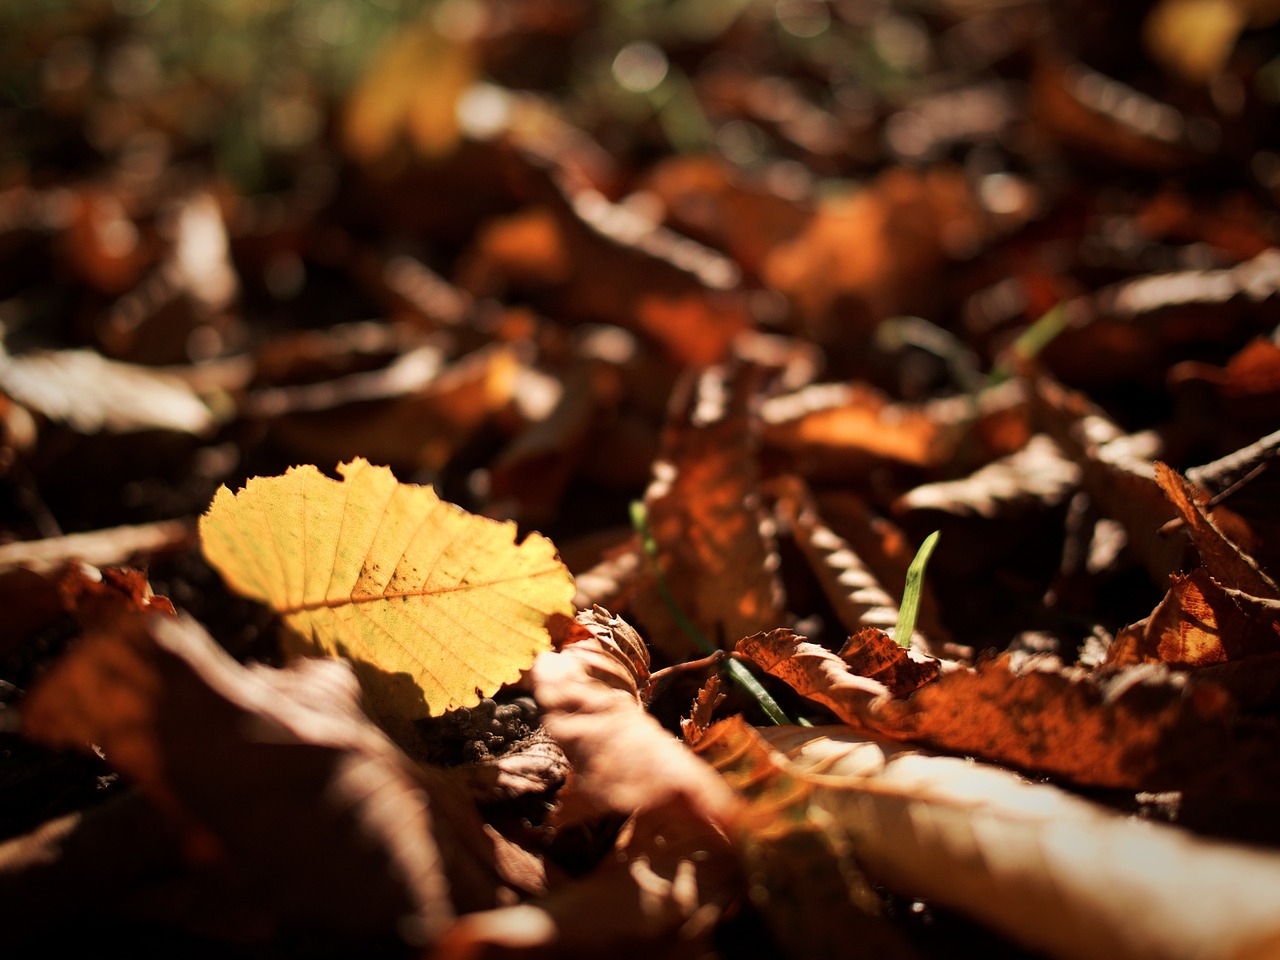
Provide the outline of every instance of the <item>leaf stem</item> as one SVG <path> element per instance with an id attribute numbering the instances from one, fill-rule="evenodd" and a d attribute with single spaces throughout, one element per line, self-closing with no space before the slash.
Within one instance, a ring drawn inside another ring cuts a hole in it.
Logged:
<path id="1" fill-rule="evenodd" d="M 653 570 L 659 595 L 677 624 L 691 639 L 700 651 L 709 656 L 720 649 L 710 642 L 677 604 L 659 560 L 657 545 L 648 523 L 647 510 L 643 502 L 638 500 L 631 503 L 631 523 L 641 539 L 643 549 Z M 769 719 L 776 725 L 794 725 L 792 721 L 749 669 L 738 660 L 731 657 L 725 661 L 729 677 L 755 699 Z"/>

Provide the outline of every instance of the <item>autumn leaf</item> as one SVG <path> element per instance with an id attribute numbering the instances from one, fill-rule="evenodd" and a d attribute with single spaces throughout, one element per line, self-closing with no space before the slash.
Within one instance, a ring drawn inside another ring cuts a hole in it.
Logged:
<path id="1" fill-rule="evenodd" d="M 516 678 L 551 641 L 544 622 L 553 613 L 569 614 L 573 583 L 550 541 L 535 532 L 516 545 L 514 525 L 477 517 L 441 500 L 430 487 L 398 483 L 389 470 L 358 459 L 338 467 L 344 481 L 332 481 L 310 465 L 292 468 L 283 477 L 253 478 L 239 494 L 222 487 L 199 525 L 206 556 L 235 590 L 273 606 L 305 648 L 352 658 L 376 713 L 410 719 L 474 704 Z"/>
<path id="2" fill-rule="evenodd" d="M 178 834 L 182 859 L 196 876 L 215 867 L 225 871 L 245 908 L 269 923 L 308 923 L 335 934 L 367 937 L 399 928 L 409 939 L 424 942 L 439 934 L 459 909 L 488 907 L 496 895 L 495 876 L 482 883 L 471 856 L 491 845 L 473 809 L 435 773 L 416 768 L 360 711 L 355 680 L 345 664 L 307 659 L 286 670 L 240 667 L 191 619 L 126 611 L 104 619 L 43 678 L 24 704 L 23 719 L 26 734 L 49 746 L 82 748 L 97 744 L 115 768 L 135 782 Z"/>
<path id="3" fill-rule="evenodd" d="M 897 932 L 881 918 L 881 904 L 867 879 L 860 870 L 839 825 L 814 800 L 814 785 L 794 772 L 739 715 L 713 725 L 699 741 L 694 751 L 716 769 L 743 800 L 744 810 L 736 835 L 751 877 L 750 895 L 772 928 L 785 956 L 800 958 L 837 955 L 853 942 L 870 957 L 905 958 L 915 956 Z"/>
<path id="4" fill-rule="evenodd" d="M 860 862 L 872 878 L 908 896 L 924 898 L 978 919 L 1026 946 L 1060 958 L 1244 957 L 1269 955 L 1279 935 L 1273 894 L 1280 879 L 1280 859 L 1273 853 L 1198 837 L 1184 830 L 1123 815 L 1046 784 L 1031 784 L 1009 771 L 966 760 L 887 749 L 838 727 L 758 731 L 775 745 L 774 764 L 809 788 L 814 801 L 847 833 Z"/>

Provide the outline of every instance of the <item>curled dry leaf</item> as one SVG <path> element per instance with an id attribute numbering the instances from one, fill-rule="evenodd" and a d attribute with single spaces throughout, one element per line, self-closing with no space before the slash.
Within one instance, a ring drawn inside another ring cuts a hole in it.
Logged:
<path id="1" fill-rule="evenodd" d="M 290 469 L 283 477 L 254 478 L 237 495 L 222 487 L 200 523 L 205 554 L 235 590 L 276 608 L 296 637 L 313 650 L 352 658 L 376 712 L 408 720 L 472 704 L 517 678 L 550 643 L 545 620 L 554 613 L 568 613 L 574 584 L 550 541 L 534 532 L 516 545 L 515 527 L 472 515 L 440 499 L 431 488 L 398 483 L 390 471 L 359 459 L 338 467 L 344 479 L 334 482 L 310 465 Z"/>
<path id="2" fill-rule="evenodd" d="M 881 630 L 868 627 L 851 636 L 839 652 L 839 657 L 857 674 L 883 683 L 893 696 L 902 698 L 936 677 L 940 669 L 939 661 L 903 647 Z"/>
<path id="3" fill-rule="evenodd" d="M 1019 451 L 989 463 L 964 479 L 925 484 L 915 487 L 896 501 L 895 511 L 938 510 L 965 516 L 978 516 L 989 519 L 1022 513 L 1038 508 L 1058 506 L 1080 483 L 1080 468 L 1065 456 L 1058 445 L 1045 434 L 1037 434 Z"/>
<path id="4" fill-rule="evenodd" d="M 648 657 L 643 644 L 627 624 L 600 607 L 581 612 L 558 651 L 540 654 L 529 675 L 546 730 L 560 743 L 574 768 L 571 785 L 580 816 L 610 812 L 624 815 L 680 801 L 699 819 L 717 825 L 729 822 L 737 806 L 721 780 L 641 707 L 638 677 L 647 680 Z"/>
<path id="5" fill-rule="evenodd" d="M 1214 580 L 1229 588 L 1262 598 L 1280 599 L 1280 590 L 1272 579 L 1259 568 L 1255 560 L 1228 539 L 1209 516 L 1202 501 L 1206 496 L 1193 489 L 1183 477 L 1165 464 L 1157 462 L 1154 466 L 1156 479 L 1178 512 L 1199 552 L 1206 569 Z"/>
<path id="6" fill-rule="evenodd" d="M 1187 575 L 1172 575 L 1169 592 L 1146 620 L 1121 632 L 1108 650 L 1105 662 L 1113 667 L 1153 661 L 1179 666 L 1200 667 L 1280 651 L 1280 605 L 1223 589 L 1203 567 Z"/>
<path id="7" fill-rule="evenodd" d="M 1097 673 L 1065 668 L 1055 657 L 1005 655 L 971 669 L 945 672 L 904 699 L 892 699 L 882 683 L 856 675 L 836 655 L 786 630 L 777 630 L 742 640 L 738 651 L 857 729 L 1043 773 L 1083 785 L 1132 790 L 1213 790 L 1245 797 L 1273 796 L 1280 788 L 1280 769 L 1265 728 L 1236 723 L 1235 706 L 1224 690 L 1210 683 L 1191 684 L 1186 677 L 1154 665 Z"/>
<path id="8" fill-rule="evenodd" d="M 441 933 L 458 910 L 492 905 L 502 887 L 494 847 L 473 809 L 453 794 L 457 787 L 436 774 L 426 779 L 360 711 L 358 688 L 349 667 L 334 661 L 305 661 L 287 671 L 239 667 L 191 620 L 133 614 L 105 619 L 50 671 L 23 704 L 26 734 L 49 746 L 82 748 L 98 743 L 109 762 L 138 785 L 180 831 L 185 858 L 194 870 L 236 878 L 246 904 L 256 904 L 274 924 L 301 924 L 353 936 L 401 936 L 427 943 Z M 502 852 L 513 863 L 519 851 Z"/>
<path id="9" fill-rule="evenodd" d="M 814 800 L 847 834 L 860 863 L 873 879 L 904 895 L 922 898 L 972 916 L 1027 947 L 1060 958 L 1128 960 L 1208 956 L 1237 958 L 1270 956 L 1280 938 L 1274 895 L 1280 883 L 1280 857 L 1272 852 L 1202 839 L 1177 828 L 1121 815 L 1049 785 L 1028 783 L 1009 771 L 955 758 L 885 751 L 842 728 L 780 729 L 778 746 L 791 760 L 774 760 L 809 785 Z"/>
<path id="10" fill-rule="evenodd" d="M 638 688 L 648 676 L 647 650 L 630 626 L 598 606 L 556 626 L 559 651 L 541 654 L 529 675 L 548 731 L 563 747 L 573 766 L 569 797 L 561 807 L 561 820 L 609 813 L 630 815 L 611 854 L 590 874 L 526 905 L 464 916 L 441 942 L 441 957 L 511 956 L 546 957 L 643 956 L 701 954 L 722 911 L 741 897 L 744 881 L 725 831 L 740 811 L 732 793 L 714 771 L 662 728 L 641 706 Z"/>
<path id="11" fill-rule="evenodd" d="M 711 725 L 714 712 L 725 699 L 725 695 L 721 691 L 720 673 L 711 673 L 700 688 L 691 709 L 690 716 L 680 720 L 681 733 L 685 741 L 692 747 L 696 747 Z"/>

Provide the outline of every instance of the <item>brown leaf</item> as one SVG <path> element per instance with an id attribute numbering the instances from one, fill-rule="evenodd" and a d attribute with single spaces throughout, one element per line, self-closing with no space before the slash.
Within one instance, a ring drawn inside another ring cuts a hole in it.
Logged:
<path id="1" fill-rule="evenodd" d="M 838 655 L 857 675 L 882 682 L 893 697 L 905 697 L 937 676 L 940 668 L 939 661 L 923 654 L 913 655 L 914 650 L 905 649 L 881 630 L 868 627 L 851 636 Z"/>
<path id="2" fill-rule="evenodd" d="M 698 816 L 681 799 L 675 799 L 637 815 L 624 827 L 613 850 L 589 873 L 541 898 L 516 906 L 464 915 L 450 928 L 431 955 L 442 960 L 521 957 L 527 960 L 571 958 L 590 960 L 603 956 L 641 960 L 657 956 L 691 960 L 709 955 L 716 923 L 742 898 L 744 882 L 736 856 L 726 838 Z"/>
<path id="3" fill-rule="evenodd" d="M 790 774 L 812 783 L 814 799 L 847 833 L 860 863 L 872 878 L 907 896 L 923 898 L 976 919 L 1030 949 L 1061 958 L 1172 958 L 1198 954 L 1238 958 L 1268 956 L 1280 936 L 1274 906 L 1280 861 L 1274 852 L 1201 838 L 1182 829 L 1121 814 L 1048 785 L 1028 783 L 1011 772 L 967 760 L 908 752 L 890 754 L 840 728 L 778 729 L 763 736 L 783 735 Z"/>
<path id="4" fill-rule="evenodd" d="M 840 481 L 884 465 L 933 469 L 955 466 L 957 458 L 982 462 L 1020 450 L 1030 437 L 1025 398 L 1019 385 L 1013 382 L 979 394 L 976 404 L 971 397 L 955 396 L 920 404 L 891 401 L 880 391 L 862 382 L 817 384 L 767 399 L 761 407 L 762 437 L 766 446 L 788 455 L 796 471 L 812 479 Z"/>
<path id="5" fill-rule="evenodd" d="M 114 766 L 139 785 L 181 832 L 185 857 L 192 868 L 236 877 L 245 900 L 277 924 L 301 923 L 347 936 L 401 936 L 426 943 L 440 934 L 458 910 L 490 905 L 503 887 L 497 854 L 473 809 L 441 775 L 420 772 L 360 712 L 358 686 L 349 667 L 336 661 L 308 660 L 286 671 L 242 668 L 221 651 L 192 620 L 126 615 L 99 623 L 72 652 L 58 662 L 23 704 L 24 727 L 31 737 L 52 746 L 84 748 L 96 742 Z"/>
<path id="6" fill-rule="evenodd" d="M 989 228 L 963 174 L 956 168 L 940 167 L 923 172 L 894 167 L 879 176 L 871 186 L 851 195 L 828 197 L 798 236 L 775 247 L 764 261 L 763 274 L 767 285 L 787 295 L 794 304 L 807 332 L 822 344 L 853 331 L 868 333 L 881 318 L 928 308 L 927 292 L 935 288 L 921 282 L 943 266 L 949 258 L 969 255 L 986 239 Z"/>
<path id="7" fill-rule="evenodd" d="M 888 689 L 880 681 L 860 676 L 832 652 L 786 629 L 775 629 L 741 639 L 737 646 L 737 652 L 747 657 L 768 673 L 784 681 L 798 693 L 826 706 L 842 719 L 855 726 L 865 727 L 870 705 L 878 698 L 888 694 Z"/>
<path id="8" fill-rule="evenodd" d="M 682 737 L 692 747 L 696 747 L 711 725 L 714 712 L 725 699 L 725 695 L 721 691 L 721 683 L 720 674 L 712 672 L 697 693 L 689 718 L 682 718 L 680 722 Z"/>
<path id="9" fill-rule="evenodd" d="M 662 202 L 667 220 L 675 229 L 725 251 L 747 271 L 758 276 L 770 251 L 800 233 L 813 214 L 807 203 L 783 196 L 759 178 L 749 180 L 739 171 L 714 156 L 672 156 L 656 164 L 644 186 Z"/>
<path id="10" fill-rule="evenodd" d="M 922 686 L 906 699 L 891 699 L 882 683 L 855 675 L 832 653 L 784 630 L 745 639 L 738 650 L 803 695 L 823 704 L 855 728 L 1063 778 L 1082 785 L 1135 790 L 1216 790 L 1248 796 L 1270 795 L 1280 789 L 1280 772 L 1266 731 L 1235 727 L 1231 698 L 1212 684 L 1188 684 L 1187 678 L 1153 665 L 1097 674 L 1063 668 L 1055 657 L 1005 655 L 970 670 L 953 670 Z"/>
<path id="11" fill-rule="evenodd" d="M 1141 557 L 1154 583 L 1163 587 L 1170 573 L 1180 568 L 1185 549 L 1176 539 L 1160 536 L 1161 529 L 1177 515 L 1157 483 L 1152 457 L 1158 449 L 1152 436 L 1128 435 L 1085 396 L 1041 375 L 1032 379 L 1034 412 L 1039 423 L 1081 467 L 1084 489 L 1104 515 L 1116 519 L 1124 528 L 1129 546 Z"/>
<path id="12" fill-rule="evenodd" d="M 1081 471 L 1075 463 L 1065 457 L 1057 444 L 1045 434 L 1035 434 L 1021 450 L 991 462 L 963 479 L 923 484 L 900 496 L 893 506 L 897 513 L 926 510 L 943 511 L 963 516 L 979 516 L 987 519 L 1024 514 L 1033 510 L 1056 506 L 1063 502 L 1079 484 Z"/>
<path id="13" fill-rule="evenodd" d="M 38 352 L 12 357 L 0 350 L 0 390 L 25 407 L 81 433 L 128 433 L 151 430 L 173 431 L 200 435 L 212 432 L 217 422 L 213 413 L 184 380 L 168 371 L 110 360 L 86 349 L 49 352 Z"/>
<path id="14" fill-rule="evenodd" d="M 1236 592 L 1227 593 L 1203 567 L 1185 576 L 1173 574 L 1169 591 L 1147 620 L 1121 632 L 1107 652 L 1106 663 L 1115 667 L 1145 662 L 1161 662 L 1178 666 L 1201 667 L 1280 651 L 1280 609 L 1275 600 L 1266 601 Z"/>
<path id="15" fill-rule="evenodd" d="M 751 404 L 761 371 L 748 364 L 693 371 L 682 381 L 672 399 L 660 459 L 654 464 L 652 481 L 645 495 L 649 529 L 657 546 L 659 563 L 678 607 L 710 643 L 723 646 L 780 621 L 783 594 L 776 572 L 779 563 L 771 525 L 763 508 L 758 487 L 757 442 Z M 663 601 L 652 588 L 636 598 L 638 615 L 651 630 L 651 640 L 678 661 L 690 648 L 690 641 L 673 623 Z"/>
<path id="16" fill-rule="evenodd" d="M 0 545 L 0 575 L 21 568 L 35 573 L 50 574 L 76 561 L 99 567 L 126 565 L 139 560 L 178 552 L 194 543 L 196 536 L 194 520 L 173 520 L 133 525 L 30 541 L 17 541 Z"/>
<path id="17" fill-rule="evenodd" d="M 635 211 L 612 203 L 592 188 L 570 189 L 544 175 L 536 180 L 539 203 L 505 219 L 494 221 L 478 235 L 476 245 L 462 266 L 459 284 L 478 296 L 492 295 L 510 287 L 533 294 L 549 313 L 582 322 L 597 322 L 602 316 L 663 346 L 672 359 L 701 366 L 724 359 L 735 334 L 748 326 L 747 306 L 737 267 L 725 257 L 667 230 Z"/>
<path id="18" fill-rule="evenodd" d="M 870 956 L 900 958 L 915 956 L 897 932 L 881 920 L 881 903 L 855 861 L 839 829 L 822 808 L 813 802 L 814 785 L 794 775 L 787 765 L 739 715 L 715 724 L 695 748 L 698 754 L 714 766 L 746 802 L 737 834 L 751 879 L 749 894 L 768 922 L 784 955 L 800 958 L 837 955 L 854 942 Z"/>
<path id="19" fill-rule="evenodd" d="M 1224 586 L 1263 598 L 1280 600 L 1280 589 L 1270 577 L 1259 569 L 1255 561 L 1227 538 L 1208 515 L 1202 500 L 1207 499 L 1202 493 L 1195 491 L 1183 477 L 1165 464 L 1157 462 L 1154 466 L 1156 479 L 1181 517 L 1210 575 Z"/>
<path id="20" fill-rule="evenodd" d="M 727 823 L 737 809 L 731 794 L 715 774 L 643 710 L 638 692 L 637 669 L 643 649 L 632 629 L 602 608 L 578 614 L 577 623 L 558 651 L 540 654 L 529 674 L 534 694 L 543 712 L 543 724 L 552 737 L 560 743 L 573 766 L 572 791 L 580 811 L 594 815 L 610 812 L 628 815 L 679 801 L 701 820 L 713 824 Z M 647 680 L 647 653 L 642 659 Z"/>

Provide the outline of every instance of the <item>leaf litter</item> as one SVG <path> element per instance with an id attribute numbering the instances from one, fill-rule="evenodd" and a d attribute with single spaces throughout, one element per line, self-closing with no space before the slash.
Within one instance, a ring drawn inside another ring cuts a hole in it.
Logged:
<path id="1" fill-rule="evenodd" d="M 1277 234 L 1276 16 L 1256 5 L 1160 2 L 1130 13 L 1099 4 L 772 5 L 372 4 L 350 23 L 306 1 L 260 12 L 10 9 L 0 13 L 0 323 L 0 599 L 0 888 L 6 941 L 21 951 L 112 946 L 263 956 L 365 952 L 418 956 L 849 956 L 1262 957 L 1276 954 L 1280 777 L 1280 514 L 1275 511 Z M 200 36 L 251 58 L 197 56 L 177 38 Z M 231 69 L 270 50 L 280 73 Z"/>

